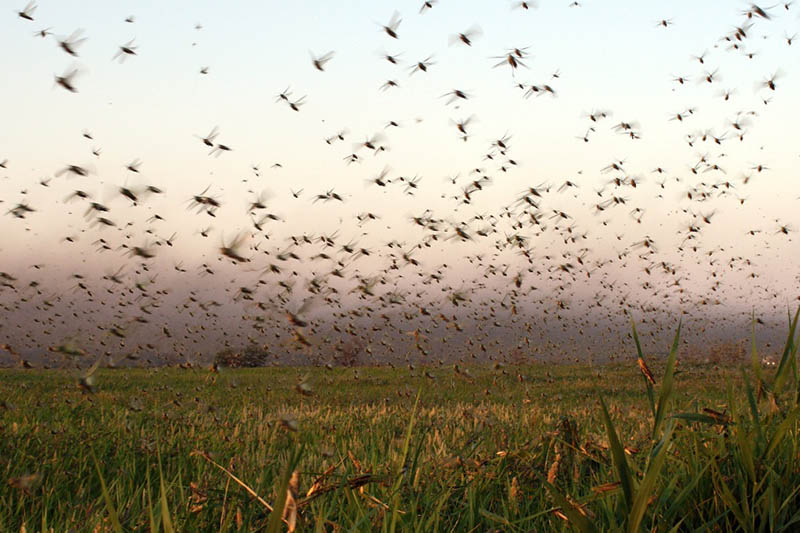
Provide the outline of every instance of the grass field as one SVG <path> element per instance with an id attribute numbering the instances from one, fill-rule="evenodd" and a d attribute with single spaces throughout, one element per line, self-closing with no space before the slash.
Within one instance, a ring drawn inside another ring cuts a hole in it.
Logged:
<path id="1" fill-rule="evenodd" d="M 78 386 L 78 373 L 68 371 L 4 370 L 0 375 L 0 531 L 287 531 L 501 531 L 594 530 L 667 531 L 712 530 L 775 531 L 800 529 L 797 348 L 793 326 L 778 368 L 747 365 L 747 369 L 683 363 L 674 353 L 660 362 L 643 357 L 654 373 L 654 386 L 640 369 L 634 350 L 629 364 L 498 367 L 338 368 L 285 368 L 198 370 L 99 369 L 93 376 L 92 392 Z"/>

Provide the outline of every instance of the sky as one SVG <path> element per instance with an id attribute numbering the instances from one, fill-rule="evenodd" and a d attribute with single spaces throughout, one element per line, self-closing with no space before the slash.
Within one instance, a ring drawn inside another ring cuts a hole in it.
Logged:
<path id="1" fill-rule="evenodd" d="M 12 279 L 0 294 L 10 319 L 0 333 L 8 343 L 35 352 L 87 334 L 87 317 L 105 326 L 133 324 L 154 351 L 206 351 L 155 332 L 157 323 L 208 330 L 210 349 L 249 342 L 253 303 L 274 310 L 265 323 L 292 337 L 282 311 L 297 309 L 311 297 L 319 321 L 337 322 L 332 313 L 364 306 L 377 315 L 396 292 L 409 309 L 435 305 L 453 313 L 452 293 L 465 292 L 476 306 L 513 302 L 535 323 L 546 309 L 561 309 L 570 325 L 586 308 L 617 307 L 604 319 L 619 324 L 625 309 L 693 314 L 699 322 L 717 315 L 745 320 L 755 309 L 776 326 L 797 302 L 797 147 L 790 132 L 800 118 L 796 70 L 800 42 L 789 44 L 800 24 L 795 6 L 773 5 L 764 19 L 746 2 L 688 2 L 541 1 L 528 11 L 510 2 L 439 1 L 423 11 L 417 2 L 38 2 L 31 22 L 16 15 L 25 3 L 5 2 L 0 24 L 6 82 L 1 86 L 0 171 L 0 270 Z M 117 227 L 103 227 L 84 199 L 66 199 L 78 189 L 93 196 Z M 247 263 L 231 264 L 218 251 L 242 234 Z M 182 317 L 198 300 L 221 303 L 215 316 Z M 57 43 L 78 29 L 86 39 L 71 57 Z M 231 151 L 215 154 L 201 141 L 212 129 Z M 222 206 L 210 213 L 190 202 L 194 195 L 214 197 Z M 76 93 L 63 90 L 53 79 L 74 68 Z M 338 291 L 314 294 L 305 285 L 317 277 Z M 402 19 L 394 40 L 383 29 L 395 12 Z M 69 164 L 89 169 L 86 178 L 59 173 Z M 157 309 L 158 320 L 140 322 L 142 305 Z M 373 295 L 358 291 L 365 278 L 380 280 Z M 157 252 L 153 258 L 130 257 L 133 245 Z M 140 193 L 135 205 L 117 192 L 121 186 Z M 310 60 L 333 51 L 322 72 Z M 466 142 L 454 124 L 470 117 Z M 333 189 L 344 201 L 313 201 Z M 278 96 L 289 88 L 289 101 L 302 101 L 297 112 Z M 330 277 L 338 259 L 345 266 L 343 279 Z M 132 39 L 135 55 L 114 56 Z M 431 58 L 427 72 L 411 72 L 416 63 Z M 385 169 L 388 186 L 368 184 Z M 458 41 L 457 34 L 472 31 L 472 47 Z M 235 297 L 242 286 L 256 292 L 253 299 Z M 318 236 L 329 235 L 336 244 L 327 251 Z M 612 129 L 621 122 L 633 125 L 633 134 Z M 121 285 L 104 279 L 122 268 Z M 358 146 L 373 137 L 381 151 Z M 531 85 L 554 89 L 525 96 Z M 410 222 L 413 216 L 428 219 L 427 229 Z M 281 274 L 263 274 L 268 265 L 280 265 Z M 381 218 L 360 223 L 356 216 L 369 213 Z M 512 244 L 511 235 L 525 237 L 525 247 Z M 401 258 L 403 251 L 414 255 L 417 266 Z M 456 88 L 469 97 L 450 101 Z M 508 54 L 525 65 L 511 69 Z M 267 212 L 277 217 L 253 226 Z M 622 161 L 623 171 L 603 170 Z M 509 281 L 524 272 L 519 288 Z M 106 337 L 96 332 L 87 347 Z M 148 184 L 163 193 L 145 195 Z M 312 244 L 293 244 L 303 234 Z M 357 242 L 355 254 L 341 248 Z M 291 250 L 300 259 L 281 260 Z M 251 209 L 258 198 L 267 208 Z M 588 115 L 607 113 L 595 123 Z M 763 83 L 774 76 L 775 90 Z M 398 86 L 381 90 L 388 79 Z"/>

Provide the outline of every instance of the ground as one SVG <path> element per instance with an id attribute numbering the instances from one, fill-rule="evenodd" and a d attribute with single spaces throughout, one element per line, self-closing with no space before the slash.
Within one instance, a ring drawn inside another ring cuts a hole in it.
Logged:
<path id="1" fill-rule="evenodd" d="M 705 413 L 730 413 L 729 399 L 745 404 L 745 379 L 739 368 L 678 364 L 669 415 L 653 440 L 653 419 L 644 377 L 633 357 L 628 365 L 536 365 L 516 367 L 317 368 L 201 369 L 100 369 L 91 390 L 80 386 L 78 371 L 6 370 L 0 372 L 0 477 L 0 531 L 76 530 L 115 530 L 117 519 L 124 530 L 266 531 L 271 516 L 267 505 L 280 504 L 291 471 L 297 472 L 289 486 L 300 530 L 522 531 L 569 528 L 554 494 L 568 495 L 583 506 L 585 515 L 608 526 L 615 517 L 603 517 L 623 501 L 618 472 L 600 402 L 603 397 L 638 484 L 669 426 L 678 425 L 665 472 L 671 472 L 678 488 L 690 484 L 692 466 L 675 459 L 687 445 L 691 429 L 701 425 L 709 443 L 725 443 L 728 414 L 715 426 Z M 658 499 L 650 504 L 642 526 L 658 528 L 670 506 Z M 652 361 L 656 400 L 665 371 L 663 362 Z M 672 418 L 671 414 L 689 412 L 710 423 Z M 714 511 L 696 511 L 696 520 L 710 520 Z M 670 490 L 669 475 L 657 490 Z"/>

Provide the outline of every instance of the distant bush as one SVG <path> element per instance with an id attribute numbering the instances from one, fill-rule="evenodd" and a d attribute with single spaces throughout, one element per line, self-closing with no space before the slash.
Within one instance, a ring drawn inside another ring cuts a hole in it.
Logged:
<path id="1" fill-rule="evenodd" d="M 359 366 L 369 362 L 364 358 L 363 354 L 365 347 L 364 343 L 356 339 L 334 345 L 334 358 L 337 365 L 348 367 Z"/>
<path id="2" fill-rule="evenodd" d="M 218 353 L 215 358 L 214 363 L 219 366 L 231 368 L 250 368 L 263 366 L 269 354 L 265 347 L 253 344 L 241 351 L 230 349 L 226 349 Z"/>
<path id="3" fill-rule="evenodd" d="M 741 363 L 746 360 L 749 354 L 747 341 L 741 341 L 737 342 L 727 342 L 717 343 L 707 346 L 705 350 L 701 353 L 702 359 L 708 362 L 716 364 L 729 363 Z"/>

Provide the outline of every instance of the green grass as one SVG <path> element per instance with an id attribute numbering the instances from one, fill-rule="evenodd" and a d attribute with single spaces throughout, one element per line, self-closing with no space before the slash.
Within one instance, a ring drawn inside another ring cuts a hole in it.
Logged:
<path id="1" fill-rule="evenodd" d="M 77 375 L 68 371 L 4 370 L 0 380 L 0 531 L 118 531 L 285 531 L 295 512 L 299 531 L 512 531 L 579 530 L 678 531 L 710 530 L 773 531 L 800 529 L 800 469 L 797 349 L 793 326 L 778 369 L 761 369 L 757 356 L 747 370 L 683 363 L 675 351 L 664 361 L 651 361 L 642 353 L 632 355 L 629 364 L 504 367 L 473 367 L 457 372 L 451 367 L 333 369 L 287 368 L 236 370 L 98 370 L 93 394 L 78 388 Z M 653 370 L 655 386 L 642 376 L 636 357 Z M 312 395 L 301 394 L 300 382 L 309 384 Z"/>

